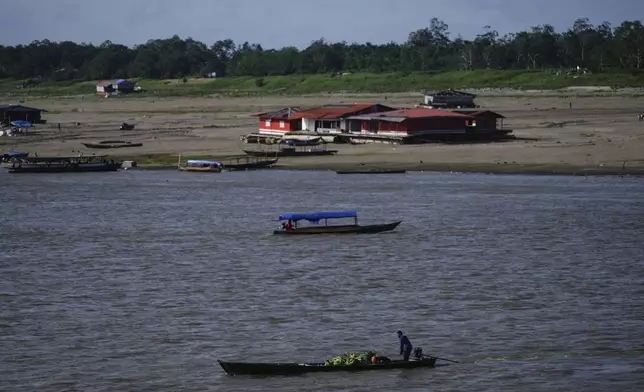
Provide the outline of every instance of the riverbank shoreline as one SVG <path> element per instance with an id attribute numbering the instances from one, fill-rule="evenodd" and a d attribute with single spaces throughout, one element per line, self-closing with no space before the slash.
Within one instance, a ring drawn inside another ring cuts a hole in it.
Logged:
<path id="1" fill-rule="evenodd" d="M 288 170 L 392 170 L 518 174 L 619 175 L 639 175 L 644 173 L 644 122 L 637 119 L 644 106 L 644 98 L 608 97 L 579 98 L 571 94 L 553 98 L 537 98 L 521 96 L 510 98 L 482 97 L 475 100 L 482 108 L 495 111 L 505 116 L 501 126 L 512 131 L 513 140 L 471 143 L 439 143 L 394 145 L 376 143 L 352 145 L 334 143 L 326 148 L 339 151 L 333 156 L 279 158 L 276 168 Z M 174 169 L 179 159 L 214 159 L 226 163 L 230 157 L 245 157 L 245 150 L 276 151 L 275 146 L 262 146 L 243 143 L 242 136 L 258 131 L 260 123 L 255 114 L 286 107 L 312 107 L 333 103 L 362 102 L 378 102 L 394 107 L 413 107 L 421 97 L 417 94 L 375 94 L 349 98 L 338 96 L 206 99 L 188 98 L 167 99 L 39 100 L 25 100 L 24 105 L 47 109 L 43 116 L 48 122 L 31 129 L 29 136 L 0 137 L 0 149 L 4 151 L 20 151 L 41 156 L 106 155 L 115 160 L 133 160 L 142 169 Z M 85 147 L 85 143 L 96 143 L 105 140 L 123 140 L 142 145 L 138 147 L 107 150 L 98 150 Z M 136 126 L 131 130 L 119 130 L 123 121 Z"/>
<path id="2" fill-rule="evenodd" d="M 502 175 L 543 175 L 576 176 L 644 176 L 644 167 L 639 166 L 629 167 L 616 166 L 608 167 L 596 167 L 565 165 L 526 165 L 518 164 L 454 163 L 403 164 L 359 165 L 328 162 L 330 163 L 298 163 L 278 164 L 269 169 L 261 169 L 256 171 L 274 170 L 291 171 L 333 172 L 337 171 L 404 170 L 408 172 L 459 173 Z M 157 171 L 176 170 L 178 166 L 169 164 L 142 164 L 127 170 L 153 170 Z"/>

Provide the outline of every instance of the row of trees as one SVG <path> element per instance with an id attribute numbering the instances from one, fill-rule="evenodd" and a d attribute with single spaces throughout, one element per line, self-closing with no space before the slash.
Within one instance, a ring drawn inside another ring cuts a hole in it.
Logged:
<path id="1" fill-rule="evenodd" d="M 502 36 L 488 25 L 473 39 L 451 38 L 448 25 L 434 17 L 427 27 L 411 32 L 406 43 L 368 44 L 331 43 L 319 38 L 302 51 L 294 47 L 266 50 L 260 45 L 247 43 L 236 44 L 230 39 L 220 40 L 210 46 L 190 38 L 182 39 L 177 36 L 167 39 L 150 41 L 132 48 L 107 41 L 98 46 L 68 42 L 35 41 L 28 45 L 0 46 L 0 77 L 53 79 L 60 80 L 83 79 L 102 79 L 122 77 L 169 78 L 203 75 L 214 72 L 219 76 L 254 76 L 325 73 L 345 71 L 393 72 L 434 72 L 459 69 L 569 69 L 578 67 L 599 72 L 611 69 L 638 70 L 644 68 L 644 27 L 640 21 L 626 21 L 614 28 L 607 22 L 593 26 L 586 17 L 576 20 L 571 28 L 559 33 L 550 25 L 539 25 L 529 30 Z"/>

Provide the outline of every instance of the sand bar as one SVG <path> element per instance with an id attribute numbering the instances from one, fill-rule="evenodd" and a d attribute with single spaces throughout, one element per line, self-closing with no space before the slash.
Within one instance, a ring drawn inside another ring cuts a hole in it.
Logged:
<path id="1" fill-rule="evenodd" d="M 340 152 L 335 156 L 279 159 L 279 167 L 285 169 L 343 170 L 367 168 L 504 173 L 644 174 L 644 121 L 638 121 L 638 114 L 644 111 L 644 97 L 619 94 L 581 94 L 577 91 L 559 92 L 513 92 L 491 90 L 480 94 L 476 101 L 480 106 L 506 115 L 505 125 L 513 130 L 518 140 L 500 143 L 397 145 L 332 145 Z M 344 102 L 377 102 L 393 106 L 412 106 L 422 100 L 420 94 L 402 94 L 340 95 L 327 94 L 299 97 L 274 96 L 239 98 L 214 97 L 196 98 L 161 98 L 147 97 L 102 99 L 92 95 L 55 98 L 24 98 L 21 104 L 49 110 L 42 115 L 49 123 L 37 127 L 36 135 L 24 137 L 0 137 L 0 151 L 24 151 L 41 155 L 67 155 L 82 151 L 86 154 L 107 152 L 113 156 L 138 160 L 157 155 L 205 155 L 219 158 L 243 154 L 241 149 L 249 146 L 240 141 L 240 136 L 257 131 L 258 121 L 250 114 L 288 106 L 310 107 L 327 103 Z M 143 143 L 142 147 L 113 150 L 89 150 L 80 142 L 95 142 L 107 139 L 117 139 Z M 136 123 L 133 131 L 119 131 L 121 122 Z M 4 98 L 1 102 L 16 103 Z"/>

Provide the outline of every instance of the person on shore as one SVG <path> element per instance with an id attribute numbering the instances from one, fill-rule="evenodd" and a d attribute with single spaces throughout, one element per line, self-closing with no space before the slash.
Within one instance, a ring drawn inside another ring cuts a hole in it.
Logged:
<path id="1" fill-rule="evenodd" d="M 407 336 L 403 334 L 403 332 L 399 330 L 397 333 L 398 337 L 400 341 L 400 355 L 402 355 L 404 361 L 408 361 L 413 347 L 410 341 Z"/>

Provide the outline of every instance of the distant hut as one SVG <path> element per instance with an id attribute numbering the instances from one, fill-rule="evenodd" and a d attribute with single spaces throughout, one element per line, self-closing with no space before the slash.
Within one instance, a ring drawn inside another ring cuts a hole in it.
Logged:
<path id="1" fill-rule="evenodd" d="M 476 106 L 474 102 L 476 95 L 470 93 L 450 89 L 431 93 L 429 92 L 424 93 L 424 106 L 431 108 L 475 108 Z"/>
<path id="2" fill-rule="evenodd" d="M 20 105 L 0 105 L 0 121 L 3 125 L 8 126 L 11 122 L 16 121 L 24 121 L 32 123 L 44 123 L 45 121 L 41 119 L 41 113 L 46 110 Z"/>
<path id="3" fill-rule="evenodd" d="M 96 84 L 96 90 L 99 95 L 107 95 L 123 93 L 130 93 L 134 92 L 135 88 L 135 82 L 129 80 L 123 79 L 119 79 L 112 81 L 101 81 Z"/>

